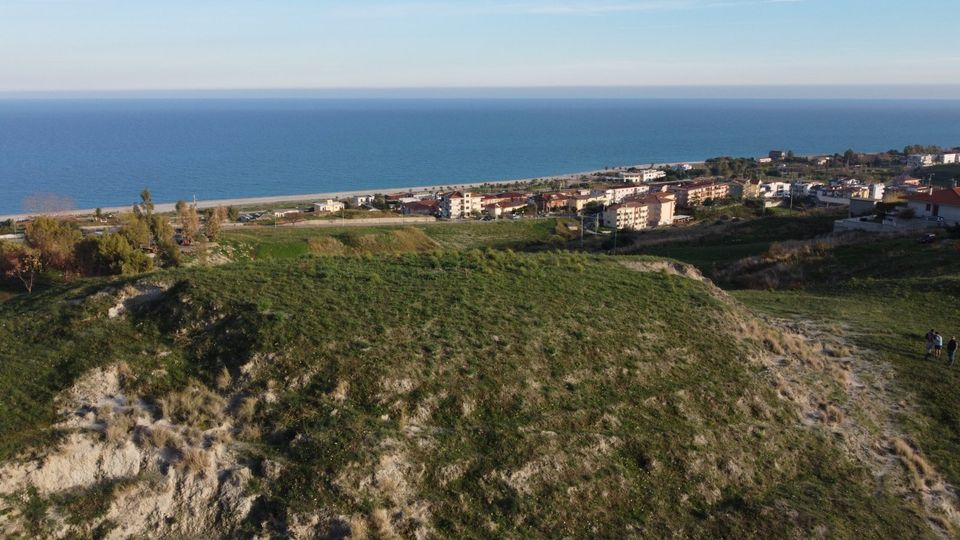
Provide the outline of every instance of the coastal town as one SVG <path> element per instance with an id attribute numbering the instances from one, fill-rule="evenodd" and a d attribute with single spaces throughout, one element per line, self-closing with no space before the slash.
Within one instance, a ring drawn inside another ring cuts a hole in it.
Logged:
<path id="1" fill-rule="evenodd" d="M 657 166 L 617 168 L 563 177 L 443 187 L 438 186 L 389 193 L 371 192 L 319 199 L 307 205 L 276 202 L 260 209 L 241 200 L 221 211 L 225 227 L 260 226 L 316 226 L 340 224 L 485 221 L 530 219 L 541 217 L 571 217 L 581 220 L 584 228 L 595 234 L 612 231 L 635 231 L 685 225 L 698 220 L 707 209 L 746 205 L 763 211 L 779 208 L 799 209 L 820 207 L 849 208 L 848 216 L 836 222 L 836 231 L 896 232 L 955 223 L 960 219 L 960 194 L 955 178 L 960 176 L 960 148 L 911 153 L 920 146 L 879 154 L 846 153 L 829 156 L 797 157 L 791 151 L 774 150 L 759 158 L 716 158 L 696 163 L 680 163 Z M 121 226 L 113 213 L 73 211 L 56 208 L 54 212 L 37 212 L 86 221 L 79 227 L 86 236 L 116 232 Z M 33 216 L 21 216 L 0 223 L 0 240 L 22 240 L 22 228 Z M 171 224 L 177 231 L 177 241 L 184 243 L 181 220 L 171 217 Z M 199 220 L 210 220 L 215 207 L 207 205 Z"/>

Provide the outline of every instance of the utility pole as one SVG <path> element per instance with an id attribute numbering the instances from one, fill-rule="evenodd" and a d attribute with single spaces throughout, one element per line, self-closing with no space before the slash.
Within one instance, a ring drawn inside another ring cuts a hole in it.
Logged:
<path id="1" fill-rule="evenodd" d="M 583 250 L 584 248 L 584 217 L 582 213 L 581 212 L 580 237 L 580 249 Z"/>

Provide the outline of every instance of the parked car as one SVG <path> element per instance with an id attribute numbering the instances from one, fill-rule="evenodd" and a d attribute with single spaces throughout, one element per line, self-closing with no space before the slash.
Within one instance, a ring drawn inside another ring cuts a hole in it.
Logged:
<path id="1" fill-rule="evenodd" d="M 924 235 L 919 239 L 919 243 L 924 244 L 929 244 L 934 242 L 938 239 L 936 234 L 929 233 Z"/>

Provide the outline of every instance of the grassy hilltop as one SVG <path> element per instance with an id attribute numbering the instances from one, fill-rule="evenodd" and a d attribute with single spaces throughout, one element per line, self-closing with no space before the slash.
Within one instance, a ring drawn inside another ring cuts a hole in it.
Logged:
<path id="1" fill-rule="evenodd" d="M 208 536 L 477 538 L 486 537 L 933 537 L 953 534 L 952 513 L 930 505 L 927 496 L 959 479 L 951 376 L 900 355 L 913 351 L 919 327 L 953 322 L 945 291 L 955 290 L 956 275 L 943 275 L 957 253 L 942 245 L 920 264 L 907 263 L 919 247 L 902 239 L 880 247 L 885 263 L 855 265 L 874 249 L 852 245 L 795 261 L 808 275 L 840 273 L 827 290 L 793 282 L 789 290 L 735 290 L 733 299 L 686 268 L 654 258 L 544 251 L 552 243 L 572 240 L 555 222 L 514 224 L 345 231 L 263 230 L 228 234 L 221 245 L 240 262 L 160 271 L 134 278 L 96 278 L 65 283 L 0 302 L 0 495 L 0 530 L 5 536 L 204 535 Z M 862 387 L 882 397 L 918 397 L 895 414 L 865 396 Z M 863 368 L 859 346 L 874 351 L 868 361 L 894 365 L 896 379 Z M 493 237 L 538 253 L 477 248 Z M 759 318 L 755 313 L 817 322 L 816 330 Z M 697 263 L 711 273 L 732 262 L 727 258 Z M 770 238 L 746 238 L 753 257 Z M 903 312 L 918 313 L 908 326 L 896 318 Z M 910 312 L 918 299 L 931 309 Z"/>

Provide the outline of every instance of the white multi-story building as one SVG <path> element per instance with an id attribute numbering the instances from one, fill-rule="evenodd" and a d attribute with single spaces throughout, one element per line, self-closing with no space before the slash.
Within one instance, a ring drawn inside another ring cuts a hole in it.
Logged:
<path id="1" fill-rule="evenodd" d="M 929 154 L 913 154 L 908 157 L 908 165 L 914 168 L 918 168 L 931 166 L 935 164 L 936 160 L 936 156 Z"/>
<path id="2" fill-rule="evenodd" d="M 818 185 L 811 182 L 796 182 L 791 185 L 791 195 L 796 198 L 804 198 L 808 197 L 813 194 L 815 186 Z"/>
<path id="3" fill-rule="evenodd" d="M 449 219 L 460 219 L 473 216 L 480 214 L 482 207 L 482 197 L 475 193 L 455 191 L 457 192 L 443 193 L 440 197 L 440 213 L 441 217 Z"/>
<path id="4" fill-rule="evenodd" d="M 322 202 L 314 202 L 313 205 L 314 211 L 319 213 L 322 212 L 339 212 L 345 208 L 345 204 L 340 201 L 329 199 Z"/>
<path id="5" fill-rule="evenodd" d="M 778 199 L 789 198 L 791 194 L 791 185 L 789 182 L 778 181 L 774 182 L 761 183 L 759 196 L 767 199 Z"/>
<path id="6" fill-rule="evenodd" d="M 624 182 L 633 183 L 643 183 L 655 181 L 666 177 L 666 172 L 658 169 L 645 169 L 637 172 L 624 172 L 620 173 L 620 177 Z"/>
<path id="7" fill-rule="evenodd" d="M 591 195 L 598 196 L 604 196 L 606 204 L 616 204 L 624 201 L 625 198 L 644 194 L 650 191 L 650 187 L 643 185 L 612 185 L 614 186 L 602 187 L 592 190 Z"/>
<path id="8" fill-rule="evenodd" d="M 944 164 L 951 164 L 960 163 L 960 153 L 943 153 L 938 156 L 939 163 Z"/>
<path id="9" fill-rule="evenodd" d="M 374 195 L 357 195 L 353 196 L 349 199 L 353 206 L 358 207 L 371 204 L 374 202 Z"/>

